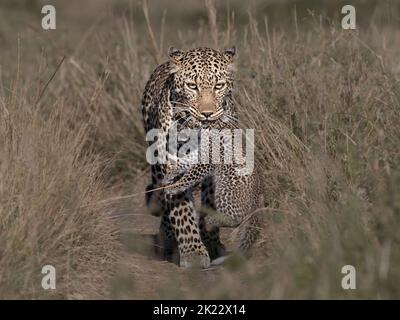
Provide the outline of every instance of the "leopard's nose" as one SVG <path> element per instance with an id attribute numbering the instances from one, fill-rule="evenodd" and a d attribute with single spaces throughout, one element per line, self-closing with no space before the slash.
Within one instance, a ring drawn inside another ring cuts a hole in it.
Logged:
<path id="1" fill-rule="evenodd" d="M 207 118 L 210 117 L 213 113 L 213 111 L 203 111 L 202 114 L 204 116 Z"/>

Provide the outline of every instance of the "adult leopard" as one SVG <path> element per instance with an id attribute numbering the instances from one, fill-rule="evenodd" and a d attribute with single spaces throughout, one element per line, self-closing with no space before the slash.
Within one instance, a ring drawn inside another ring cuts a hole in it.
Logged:
<path id="1" fill-rule="evenodd" d="M 153 129 L 161 129 L 162 135 L 158 136 L 157 143 L 157 157 L 169 156 L 164 154 L 168 149 L 168 134 L 172 126 L 176 125 L 178 131 L 185 128 L 219 128 L 236 119 L 236 115 L 232 95 L 234 79 L 234 65 L 235 47 L 222 52 L 217 51 L 210 48 L 201 47 L 184 52 L 174 48 L 169 49 L 169 61 L 157 67 L 146 84 L 142 100 L 142 109 L 145 132 L 149 133 Z M 207 232 L 205 227 L 203 218 L 196 213 L 192 192 L 188 190 L 179 194 L 167 196 L 164 190 L 154 192 L 149 192 L 147 196 L 147 204 L 152 207 L 153 213 L 161 215 L 160 234 L 163 244 L 165 258 L 170 259 L 177 244 L 180 257 L 180 265 L 184 267 L 198 266 L 206 268 L 210 265 L 210 257 L 215 258 L 223 253 L 224 248 L 219 239 L 219 228 Z M 152 163 L 151 168 L 151 183 L 146 190 L 155 189 L 162 186 L 163 182 L 169 171 L 169 166 L 165 163 Z M 214 186 L 212 177 L 202 181 L 202 205 L 215 209 L 214 198 Z M 150 146 L 155 142 L 149 141 Z"/>

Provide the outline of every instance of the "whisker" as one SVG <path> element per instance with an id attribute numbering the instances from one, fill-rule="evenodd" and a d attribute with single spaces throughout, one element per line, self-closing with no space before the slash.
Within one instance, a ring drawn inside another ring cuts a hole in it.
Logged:
<path id="1" fill-rule="evenodd" d="M 238 120 L 235 118 L 229 115 L 225 114 L 225 115 L 226 116 L 221 118 L 222 122 L 235 128 L 239 128 Z"/>
<path id="2" fill-rule="evenodd" d="M 172 109 L 181 110 L 187 110 L 187 108 L 186 107 L 176 106 L 172 106 Z"/>
<path id="3" fill-rule="evenodd" d="M 192 116 L 190 115 L 184 122 L 182 125 L 183 128 L 191 119 L 192 121 Z"/>
<path id="4" fill-rule="evenodd" d="M 225 114 L 225 116 L 234 122 L 238 122 L 238 119 L 229 114 Z"/>
<path id="5" fill-rule="evenodd" d="M 237 119 L 232 116 L 228 114 L 225 114 L 226 117 L 229 122 L 233 124 L 238 124 L 238 119 Z"/>
<path id="6" fill-rule="evenodd" d="M 173 122 L 176 123 L 177 123 L 185 117 L 187 115 L 183 115 L 181 116 L 177 119 L 174 119 Z"/>

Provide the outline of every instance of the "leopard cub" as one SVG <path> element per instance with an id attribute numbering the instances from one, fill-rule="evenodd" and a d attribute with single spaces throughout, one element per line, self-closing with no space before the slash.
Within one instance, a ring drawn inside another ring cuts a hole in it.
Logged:
<path id="1" fill-rule="evenodd" d="M 249 250 L 259 235 L 259 219 L 255 212 L 261 205 L 262 185 L 260 176 L 256 165 L 251 172 L 244 172 L 243 164 L 238 163 L 236 155 L 238 152 L 232 144 L 234 140 L 234 135 L 236 131 L 231 128 L 228 130 L 214 131 L 210 134 L 208 130 L 207 132 L 212 141 L 216 141 L 220 148 L 214 153 L 219 153 L 219 161 L 213 161 L 212 154 L 216 144 L 200 144 L 199 152 L 191 152 L 187 155 L 179 157 L 170 157 L 171 165 L 173 169 L 169 175 L 164 179 L 165 190 L 166 194 L 172 195 L 189 189 L 195 186 L 206 178 L 213 177 L 215 185 L 215 192 L 214 197 L 216 212 L 208 212 L 205 218 L 207 228 L 230 227 L 234 228 L 240 226 L 239 231 L 240 238 L 239 243 L 239 251 L 246 252 Z M 199 161 L 200 154 L 208 154 L 208 161 Z M 201 136 L 205 133 L 200 133 L 200 140 L 205 138 Z M 227 154 L 231 156 L 226 157 Z"/>

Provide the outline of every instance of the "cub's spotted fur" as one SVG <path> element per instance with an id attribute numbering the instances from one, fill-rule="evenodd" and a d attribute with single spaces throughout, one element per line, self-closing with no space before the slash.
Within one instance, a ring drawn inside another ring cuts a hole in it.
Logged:
<path id="1" fill-rule="evenodd" d="M 237 163 L 237 159 L 241 158 L 235 156 L 236 151 L 233 144 L 235 132 L 233 128 L 226 130 L 202 131 L 202 134 L 207 136 L 199 139 L 210 139 L 219 143 L 219 163 L 213 163 L 212 153 L 212 144 L 210 140 L 208 143 L 201 144 L 202 148 L 201 152 L 192 152 L 179 158 L 174 157 L 174 170 L 171 170 L 164 182 L 170 186 L 165 189 L 166 193 L 172 195 L 190 189 L 198 183 L 208 177 L 213 177 L 215 184 L 215 192 L 214 196 L 216 212 L 208 214 L 205 219 L 207 227 L 237 227 L 241 224 L 240 233 L 240 242 L 239 247 L 240 251 L 244 252 L 248 251 L 258 236 L 259 232 L 259 224 L 258 217 L 254 212 L 261 207 L 262 184 L 257 167 L 250 172 L 244 172 L 245 168 L 243 164 Z M 201 163 L 200 154 L 209 154 L 208 163 Z M 230 154 L 229 158 L 225 158 L 226 154 Z"/>

